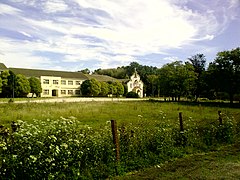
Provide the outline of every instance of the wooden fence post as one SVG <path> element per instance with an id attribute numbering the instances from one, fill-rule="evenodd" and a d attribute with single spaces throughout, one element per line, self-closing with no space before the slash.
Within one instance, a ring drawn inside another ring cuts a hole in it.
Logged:
<path id="1" fill-rule="evenodd" d="M 179 112 L 179 116 L 180 128 L 180 132 L 183 132 L 184 130 L 183 125 L 182 112 Z"/>
<path id="2" fill-rule="evenodd" d="M 222 125 L 222 118 L 221 111 L 218 111 L 219 121 L 219 125 Z"/>
<path id="3" fill-rule="evenodd" d="M 120 148 L 118 136 L 117 129 L 117 124 L 116 120 L 111 120 L 111 126 L 112 130 L 113 142 L 115 146 L 116 158 L 116 162 L 119 162 L 120 158 Z"/>

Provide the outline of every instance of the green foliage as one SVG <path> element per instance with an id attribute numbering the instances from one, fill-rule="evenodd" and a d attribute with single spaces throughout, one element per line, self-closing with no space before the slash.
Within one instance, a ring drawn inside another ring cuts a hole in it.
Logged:
<path id="1" fill-rule="evenodd" d="M 194 73 L 194 69 L 192 65 L 188 63 L 184 64 L 181 63 L 183 62 L 177 61 L 163 66 L 159 71 L 159 81 L 161 85 L 161 90 L 160 90 L 164 96 L 171 96 L 173 100 L 174 99 L 178 98 L 179 101 L 181 96 L 190 96 L 195 87 L 196 74 Z"/>
<path id="2" fill-rule="evenodd" d="M 104 82 L 100 82 L 101 86 L 101 89 L 100 96 L 107 96 L 109 92 L 109 87 L 108 83 Z"/>
<path id="3" fill-rule="evenodd" d="M 208 82 L 210 83 L 213 90 L 214 88 L 215 92 L 219 92 L 218 91 L 226 92 L 229 94 L 230 98 L 230 102 L 233 103 L 233 98 L 236 93 L 240 92 L 240 48 L 238 48 L 228 51 L 223 51 L 218 53 L 216 59 L 211 63 L 210 64 L 208 69 L 209 73 L 209 76 L 212 81 Z"/>
<path id="4" fill-rule="evenodd" d="M 139 98 L 139 95 L 135 92 L 129 92 L 126 94 L 126 98 Z"/>
<path id="5" fill-rule="evenodd" d="M 101 84 L 95 79 L 90 79 L 92 80 L 87 80 L 82 83 L 81 87 L 81 91 L 83 95 L 88 96 L 95 96 L 99 95 L 99 94 L 101 91 Z"/>
<path id="6" fill-rule="evenodd" d="M 41 84 L 40 80 L 34 77 L 32 77 L 28 79 L 30 86 L 31 90 L 29 91 L 33 94 L 32 95 L 36 94 L 37 97 L 39 97 L 41 92 L 42 92 Z"/>
<path id="7" fill-rule="evenodd" d="M 117 97 L 124 94 L 124 85 L 123 87 L 122 83 L 118 82 L 114 82 L 113 85 L 114 87 L 115 85 L 116 91 L 116 95 Z"/>
<path id="8" fill-rule="evenodd" d="M 30 84 L 28 80 L 24 75 L 18 74 L 17 76 L 16 74 L 15 85 L 15 89 L 14 89 L 16 97 L 26 97 L 27 95 L 28 94 L 29 94 L 31 89 Z"/>
<path id="9" fill-rule="evenodd" d="M 87 68 L 86 67 L 85 69 L 78 71 L 83 73 L 86 74 L 90 74 L 90 70 Z"/>

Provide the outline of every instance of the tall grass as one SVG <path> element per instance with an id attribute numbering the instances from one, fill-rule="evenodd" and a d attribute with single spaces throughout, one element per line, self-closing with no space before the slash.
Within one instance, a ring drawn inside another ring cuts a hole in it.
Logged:
<path id="1" fill-rule="evenodd" d="M 7 128 L 2 128 L 0 132 L 0 176 L 4 179 L 22 179 L 20 178 L 32 179 L 101 179 L 161 163 L 172 158 L 185 156 L 185 154 L 208 150 L 223 144 L 234 142 L 238 138 L 239 124 L 239 109 L 196 106 L 191 106 L 174 103 L 142 102 L 90 102 L 84 103 L 16 104 L 1 104 L 1 113 L 6 112 L 0 119 L 5 119 L 5 124 L 13 120 L 16 122 L 17 131 L 13 132 Z M 120 161 L 117 165 L 115 161 L 114 146 L 112 142 L 110 123 L 109 119 L 115 119 L 118 123 L 118 131 L 120 139 Z M 183 112 L 184 127 L 185 129 L 184 133 L 179 132 L 178 113 L 179 111 Z M 223 124 L 219 126 L 217 110 L 223 111 Z"/>

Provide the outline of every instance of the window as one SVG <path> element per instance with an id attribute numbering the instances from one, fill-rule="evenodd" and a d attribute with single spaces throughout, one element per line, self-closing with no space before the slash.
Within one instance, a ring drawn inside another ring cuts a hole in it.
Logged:
<path id="1" fill-rule="evenodd" d="M 66 90 L 61 90 L 61 94 L 66 94 Z"/>
<path id="2" fill-rule="evenodd" d="M 49 79 L 43 79 L 43 84 L 49 84 Z"/>
<path id="3" fill-rule="evenodd" d="M 68 94 L 72 95 L 73 94 L 73 90 L 68 90 Z"/>
<path id="4" fill-rule="evenodd" d="M 49 90 L 48 89 L 44 89 L 43 94 L 45 95 L 49 95 Z"/>
<path id="5" fill-rule="evenodd" d="M 80 85 L 81 83 L 81 81 L 76 81 L 76 85 Z"/>
<path id="6" fill-rule="evenodd" d="M 80 94 L 80 90 L 75 90 L 75 94 L 79 94 L 78 95 Z"/>
<path id="7" fill-rule="evenodd" d="M 53 84 L 58 84 L 59 81 L 57 80 L 53 80 Z"/>
<path id="8" fill-rule="evenodd" d="M 63 85 L 66 85 L 66 80 L 61 80 L 61 84 Z"/>
<path id="9" fill-rule="evenodd" d="M 132 83 L 130 83 L 130 88 L 132 88 Z"/>
<path id="10" fill-rule="evenodd" d="M 68 85 L 73 85 L 73 81 L 68 81 Z"/>

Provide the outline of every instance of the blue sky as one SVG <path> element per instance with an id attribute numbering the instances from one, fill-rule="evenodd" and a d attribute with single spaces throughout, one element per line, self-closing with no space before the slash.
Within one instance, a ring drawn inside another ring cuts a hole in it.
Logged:
<path id="1" fill-rule="evenodd" d="M 177 60 L 186 61 L 187 58 L 198 53 L 203 53 L 206 57 L 208 62 L 213 61 L 217 52 L 233 49 L 240 46 L 240 0 L 132 0 L 128 1 L 120 0 L 2 0 L 0 3 L 0 62 L 4 62 L 7 67 L 14 67 L 44 69 L 75 71 L 87 68 L 94 70 L 100 68 L 115 68 L 119 66 L 126 66 L 131 62 L 135 61 L 143 65 L 155 66 L 160 67 L 165 64 Z"/>

